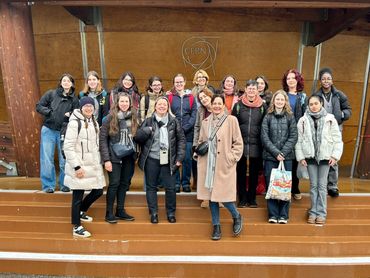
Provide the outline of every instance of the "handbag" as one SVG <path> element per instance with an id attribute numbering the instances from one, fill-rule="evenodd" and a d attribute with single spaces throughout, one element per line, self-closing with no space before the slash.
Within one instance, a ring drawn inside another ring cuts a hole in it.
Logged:
<path id="1" fill-rule="evenodd" d="M 278 168 L 273 168 L 271 172 L 271 175 L 267 193 L 266 194 L 265 199 L 273 199 L 285 201 L 290 201 L 291 199 L 292 176 L 292 172 L 290 171 L 286 171 L 284 166 L 284 162 L 280 161 Z"/>
<path id="2" fill-rule="evenodd" d="M 117 158 L 122 158 L 128 156 L 129 156 L 135 153 L 135 147 L 133 142 L 131 136 L 127 135 L 127 132 L 123 131 L 121 131 L 120 141 L 117 143 L 112 144 L 112 150 L 114 154 Z"/>
<path id="3" fill-rule="evenodd" d="M 208 140 L 201 143 L 195 148 L 195 153 L 199 156 L 203 156 L 207 154 L 208 152 L 209 146 L 209 142 L 212 141 L 214 137 L 215 137 L 217 132 L 222 125 L 225 120 L 226 120 L 227 117 L 228 116 L 224 114 L 222 118 L 220 119 Z"/>

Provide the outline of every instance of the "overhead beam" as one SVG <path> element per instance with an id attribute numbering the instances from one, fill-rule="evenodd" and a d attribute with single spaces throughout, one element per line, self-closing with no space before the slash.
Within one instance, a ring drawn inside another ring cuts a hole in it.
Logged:
<path id="1" fill-rule="evenodd" d="M 337 34 L 349 27 L 352 24 L 361 17 L 363 17 L 370 12 L 370 9 L 332 9 L 327 11 L 327 20 L 319 22 L 305 22 L 304 33 L 304 38 L 303 42 L 305 46 L 315 46 L 333 37 Z"/>
<path id="2" fill-rule="evenodd" d="M 193 8 L 253 8 L 333 8 L 349 8 L 353 9 L 370 8 L 370 0 L 352 0 L 348 1 L 340 0 L 328 0 L 324 1 L 314 0 L 286 0 L 282 1 L 276 0 L 263 0 L 259 1 L 241 0 L 214 0 L 210 1 L 198 0 L 188 0 L 184 1 L 174 0 L 98 0 L 81 0 L 77 1 L 67 0 L 57 0 L 51 1 L 35 0 L 31 1 L 25 0 L 16 0 L 14 1 L 8 0 L 8 2 L 25 2 L 39 4 L 50 5 L 73 6 L 109 6 L 148 7 L 162 7 Z"/>

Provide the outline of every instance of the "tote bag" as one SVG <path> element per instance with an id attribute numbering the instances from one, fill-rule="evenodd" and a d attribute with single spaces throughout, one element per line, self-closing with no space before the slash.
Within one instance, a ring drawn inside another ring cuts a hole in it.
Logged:
<path id="1" fill-rule="evenodd" d="M 271 172 L 270 182 L 269 184 L 268 191 L 267 191 L 265 199 L 273 199 L 286 201 L 290 201 L 291 199 L 292 174 L 291 171 L 286 171 L 284 165 L 283 161 L 280 161 L 278 168 L 273 168 Z"/>

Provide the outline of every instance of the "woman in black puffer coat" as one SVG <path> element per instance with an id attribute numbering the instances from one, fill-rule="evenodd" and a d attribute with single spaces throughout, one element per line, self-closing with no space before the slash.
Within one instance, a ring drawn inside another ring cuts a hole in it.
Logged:
<path id="1" fill-rule="evenodd" d="M 262 123 L 261 140 L 262 138 L 263 149 L 264 171 L 266 179 L 266 186 L 268 187 L 270 180 L 272 169 L 278 167 L 280 161 L 284 161 L 284 166 L 287 171 L 292 171 L 292 163 L 295 158 L 294 148 L 298 138 L 297 128 L 295 118 L 289 104 L 289 99 L 285 91 L 279 90 L 273 95 L 270 106 Z M 270 223 L 277 223 L 286 224 L 289 217 L 289 208 L 290 202 L 271 199 L 267 199 L 267 204 Z"/>
<path id="2" fill-rule="evenodd" d="M 165 201 L 168 221 L 171 223 L 176 223 L 175 213 L 176 209 L 176 191 L 175 187 L 176 179 L 175 172 L 181 164 L 185 156 L 185 136 L 182 128 L 179 123 L 170 111 L 170 105 L 167 97 L 160 97 L 156 100 L 155 107 L 155 111 L 151 117 L 146 119 L 138 130 L 134 138 L 137 143 L 140 144 L 141 150 L 139 158 L 139 167 L 144 171 L 146 184 L 146 197 L 152 224 L 158 223 L 157 181 L 160 175 L 165 189 Z"/>

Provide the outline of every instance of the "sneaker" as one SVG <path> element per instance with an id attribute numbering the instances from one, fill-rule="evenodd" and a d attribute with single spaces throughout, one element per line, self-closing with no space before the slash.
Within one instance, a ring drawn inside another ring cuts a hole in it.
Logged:
<path id="1" fill-rule="evenodd" d="M 301 200 L 302 198 L 302 197 L 301 193 L 295 193 L 297 194 L 292 194 L 292 195 L 295 200 Z"/>
<path id="2" fill-rule="evenodd" d="M 117 211 L 115 216 L 119 219 L 121 220 L 130 221 L 134 221 L 135 219 L 134 217 L 128 214 L 127 214 L 125 210 L 121 210 Z"/>
<path id="3" fill-rule="evenodd" d="M 70 188 L 65 186 L 59 191 L 66 192 L 70 192 Z"/>
<path id="4" fill-rule="evenodd" d="M 92 222 L 93 220 L 93 218 L 87 215 L 86 214 L 86 213 L 81 211 L 80 214 L 80 220 L 84 222 Z"/>
<path id="5" fill-rule="evenodd" d="M 321 216 L 317 217 L 315 223 L 318 224 L 325 224 L 326 220 L 324 217 L 319 217 Z"/>
<path id="6" fill-rule="evenodd" d="M 180 186 L 178 185 L 176 185 L 176 193 L 180 193 Z"/>
<path id="7" fill-rule="evenodd" d="M 273 217 L 269 218 L 268 222 L 271 223 L 275 224 L 278 223 L 277 219 Z"/>
<path id="8" fill-rule="evenodd" d="M 47 193 L 54 193 L 54 189 L 50 188 L 48 188 L 44 191 Z"/>
<path id="9" fill-rule="evenodd" d="M 240 201 L 238 205 L 239 208 L 246 208 L 247 206 L 247 202 L 245 201 Z"/>
<path id="10" fill-rule="evenodd" d="M 316 217 L 312 215 L 309 215 L 308 220 L 307 218 L 307 223 L 311 224 L 315 224 L 316 222 Z"/>
<path id="11" fill-rule="evenodd" d="M 279 218 L 278 223 L 281 224 L 287 224 L 288 222 L 288 220 L 284 218 Z"/>
<path id="12" fill-rule="evenodd" d="M 73 227 L 73 236 L 79 237 L 86 238 L 91 236 L 91 233 L 84 229 L 84 227 L 80 225 L 81 226 L 77 226 Z"/>
<path id="13" fill-rule="evenodd" d="M 190 186 L 185 186 L 187 187 L 183 187 L 183 192 L 190 193 L 191 191 L 191 190 Z"/>
<path id="14" fill-rule="evenodd" d="M 335 188 L 336 189 L 329 189 L 328 191 L 328 195 L 332 197 L 338 197 L 339 195 L 339 190 Z"/>

